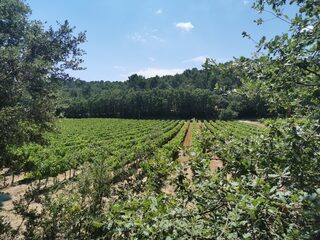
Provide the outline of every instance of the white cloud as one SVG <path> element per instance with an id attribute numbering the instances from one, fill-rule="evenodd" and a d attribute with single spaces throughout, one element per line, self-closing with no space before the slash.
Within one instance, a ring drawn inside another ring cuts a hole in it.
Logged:
<path id="1" fill-rule="evenodd" d="M 247 0 L 243 0 L 244 5 L 250 4 L 248 3 L 251 1 Z"/>
<path id="2" fill-rule="evenodd" d="M 164 42 L 164 40 L 156 35 L 150 35 L 149 37 L 154 40 L 158 41 L 159 42 Z"/>
<path id="3" fill-rule="evenodd" d="M 183 61 L 183 63 L 191 63 L 202 64 L 207 60 L 205 59 L 209 57 L 206 56 L 199 56 L 189 59 Z"/>
<path id="4" fill-rule="evenodd" d="M 163 13 L 162 9 L 158 9 L 155 13 L 157 15 L 161 15 Z"/>
<path id="5" fill-rule="evenodd" d="M 313 32 L 314 26 L 310 25 L 307 26 L 303 28 L 302 28 L 300 32 Z"/>
<path id="6" fill-rule="evenodd" d="M 141 34 L 137 32 L 133 33 L 130 37 L 130 39 L 134 41 L 143 43 L 147 41 L 145 37 Z"/>
<path id="7" fill-rule="evenodd" d="M 178 68 L 174 69 L 170 69 L 154 68 L 148 68 L 146 69 L 140 70 L 136 72 L 130 74 L 128 75 L 136 74 L 141 75 L 147 78 L 157 76 L 174 75 L 180 73 L 181 73 L 185 70 L 184 69 L 180 69 Z"/>
<path id="8" fill-rule="evenodd" d="M 149 31 L 145 29 L 141 32 L 135 32 L 129 36 L 129 40 L 130 38 L 133 42 L 134 41 L 142 43 L 148 42 L 149 40 L 153 40 L 159 42 L 164 42 L 164 40 L 160 37 L 158 35 L 158 30 L 156 29 L 152 29 L 154 30 Z"/>
<path id="9" fill-rule="evenodd" d="M 187 32 L 191 31 L 194 27 L 192 23 L 190 22 L 179 22 L 178 24 L 177 22 L 175 26 L 180 29 L 184 31 L 188 31 Z"/>
<path id="10" fill-rule="evenodd" d="M 155 62 L 155 58 L 151 57 L 149 57 L 149 61 L 151 62 Z"/>

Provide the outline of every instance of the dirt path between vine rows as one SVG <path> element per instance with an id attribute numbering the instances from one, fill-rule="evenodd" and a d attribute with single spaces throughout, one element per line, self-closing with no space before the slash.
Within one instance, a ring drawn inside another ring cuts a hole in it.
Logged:
<path id="1" fill-rule="evenodd" d="M 185 169 L 184 173 L 187 179 L 192 180 L 193 174 L 192 170 L 188 162 L 190 158 L 188 151 L 188 150 L 192 145 L 192 122 L 190 122 L 188 128 L 187 133 L 183 142 L 183 149 L 180 149 L 179 154 L 178 161 L 185 165 Z"/>
<path id="2" fill-rule="evenodd" d="M 212 152 L 212 156 L 210 161 L 209 166 L 211 173 L 213 173 L 220 169 L 222 169 L 224 165 L 223 166 L 223 161 L 216 155 L 213 153 Z M 206 128 L 204 124 L 202 123 L 201 122 L 201 127 Z"/>
<path id="3" fill-rule="evenodd" d="M 10 223 L 12 228 L 16 229 L 22 224 L 22 220 L 21 216 L 14 214 L 14 201 L 18 201 L 31 187 L 40 183 L 38 181 L 34 181 L 26 183 L 23 183 L 23 181 L 18 181 L 13 184 L 1 189 L 0 192 L 0 216 L 3 216 Z M 71 179 L 78 175 L 81 172 L 72 170 L 72 175 L 70 171 L 60 174 L 55 178 L 51 177 L 49 178 L 47 184 L 45 179 L 40 181 L 41 189 L 43 190 L 52 186 L 56 183 L 66 181 Z M 40 207 L 36 204 L 31 204 L 30 207 Z M 21 176 L 18 178 L 23 179 Z"/>
<path id="4" fill-rule="evenodd" d="M 247 120 L 239 120 L 239 122 L 245 123 L 251 125 L 257 126 L 258 127 L 263 128 L 266 126 L 262 123 L 257 121 Z"/>
<path id="5" fill-rule="evenodd" d="M 178 150 L 178 156 L 177 161 L 179 161 L 184 167 L 184 175 L 187 179 L 191 181 L 193 176 L 193 173 L 191 168 L 188 162 L 190 158 L 190 157 L 187 151 L 192 145 L 192 122 L 190 122 L 188 126 L 187 134 L 186 135 L 183 142 L 182 146 L 183 147 Z M 175 196 L 175 189 L 173 185 L 169 183 L 168 183 L 162 188 L 162 192 L 166 193 L 168 195 Z"/>
<path id="6" fill-rule="evenodd" d="M 188 130 L 183 143 L 183 146 L 187 148 L 192 146 L 192 123 L 189 123 Z"/>

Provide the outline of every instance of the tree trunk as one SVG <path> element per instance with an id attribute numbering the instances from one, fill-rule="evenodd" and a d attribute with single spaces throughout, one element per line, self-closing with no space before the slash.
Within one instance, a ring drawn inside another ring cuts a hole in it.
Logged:
<path id="1" fill-rule="evenodd" d="M 12 178 L 11 185 L 15 184 L 14 183 L 14 179 L 15 175 L 16 174 L 12 173 Z"/>
<path id="2" fill-rule="evenodd" d="M 6 176 L 7 175 L 3 174 L 3 185 L 5 188 L 6 184 Z"/>
<path id="3" fill-rule="evenodd" d="M 287 111 L 287 118 L 291 118 L 292 114 L 292 110 L 291 106 L 288 106 Z"/>

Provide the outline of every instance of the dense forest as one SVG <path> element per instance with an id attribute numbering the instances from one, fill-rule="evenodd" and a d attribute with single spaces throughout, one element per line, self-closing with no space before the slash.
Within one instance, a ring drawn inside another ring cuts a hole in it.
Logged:
<path id="1" fill-rule="evenodd" d="M 225 63 L 216 64 L 213 60 L 207 59 L 203 65 L 203 69 L 199 70 L 195 68 L 186 70 L 181 74 L 177 74 L 174 76 L 169 76 L 146 78 L 136 74 L 129 76 L 128 80 L 124 82 L 107 82 L 101 81 L 91 82 L 87 82 L 79 80 L 70 80 L 60 81 L 60 89 L 62 89 L 62 107 L 58 111 L 68 117 L 114 117 L 137 118 L 210 118 L 214 119 L 255 118 L 266 117 L 276 113 L 269 112 L 266 106 L 266 102 L 260 95 L 250 96 L 246 95 L 241 90 L 242 84 L 240 79 L 243 74 L 233 61 Z"/>

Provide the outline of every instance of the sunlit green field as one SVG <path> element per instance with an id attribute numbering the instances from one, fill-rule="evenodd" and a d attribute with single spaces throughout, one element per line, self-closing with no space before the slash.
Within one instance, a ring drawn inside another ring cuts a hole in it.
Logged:
<path id="1" fill-rule="evenodd" d="M 57 122 L 57 131 L 47 134 L 47 145 L 30 144 L 18 149 L 16 154 L 24 161 L 19 161 L 19 165 L 16 169 L 27 172 L 29 177 L 40 179 L 56 176 L 71 169 L 78 169 L 86 163 L 90 163 L 96 159 L 107 159 L 113 171 L 120 171 L 125 166 L 133 162 L 147 159 L 155 156 L 159 157 L 159 151 L 166 157 L 170 157 L 175 155 L 181 146 L 188 127 L 188 122 L 181 120 L 136 120 L 114 119 L 64 119 Z M 235 139 L 242 139 L 252 135 L 258 135 L 264 130 L 255 126 L 238 122 L 212 121 L 204 121 L 203 123 L 199 122 L 193 122 L 193 125 L 200 125 L 211 133 L 222 135 L 220 137 L 231 137 Z M 169 147 L 170 151 L 163 151 Z M 195 143 L 199 140 L 193 139 Z"/>

